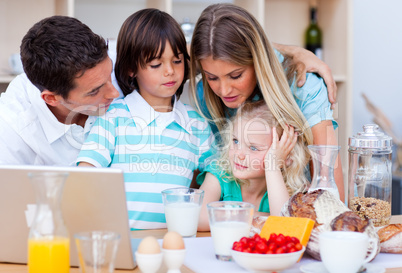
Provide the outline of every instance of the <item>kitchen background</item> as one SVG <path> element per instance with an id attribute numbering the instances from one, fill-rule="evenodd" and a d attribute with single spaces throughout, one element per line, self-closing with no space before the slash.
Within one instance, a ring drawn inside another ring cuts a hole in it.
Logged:
<path id="1" fill-rule="evenodd" d="M 338 133 L 339 141 L 342 147 L 341 155 L 345 171 L 347 164 L 347 138 L 361 131 L 363 125 L 372 122 L 374 115 L 366 109 L 362 93 L 377 107 L 381 109 L 392 124 L 392 129 L 398 138 L 402 140 L 402 112 L 401 108 L 402 94 L 401 66 L 402 20 L 400 13 L 402 9 L 402 0 L 318 0 L 318 21 L 323 33 L 323 59 L 331 68 L 338 85 L 338 108 L 335 114 L 340 126 Z M 155 7 L 169 12 L 180 24 L 187 18 L 194 23 L 203 9 L 209 4 L 219 2 L 233 2 L 244 7 L 253 13 L 263 25 L 271 41 L 286 44 L 303 45 L 303 34 L 309 23 L 309 0 L 225 0 L 221 1 L 205 0 L 0 0 L 0 92 L 4 91 L 14 76 L 10 74 L 9 57 L 12 53 L 18 53 L 21 39 L 28 29 L 36 22 L 45 17 L 57 14 L 73 16 L 90 26 L 92 30 L 106 38 L 115 39 L 124 20 L 135 11 L 147 7 Z"/>

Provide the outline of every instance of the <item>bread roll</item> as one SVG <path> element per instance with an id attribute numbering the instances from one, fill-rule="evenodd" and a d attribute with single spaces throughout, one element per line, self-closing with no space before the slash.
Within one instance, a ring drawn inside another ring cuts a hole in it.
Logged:
<path id="1" fill-rule="evenodd" d="M 386 226 L 379 229 L 377 233 L 378 233 L 380 240 L 380 244 L 381 250 L 379 250 L 383 253 L 393 253 L 402 254 L 402 224 L 390 224 Z"/>

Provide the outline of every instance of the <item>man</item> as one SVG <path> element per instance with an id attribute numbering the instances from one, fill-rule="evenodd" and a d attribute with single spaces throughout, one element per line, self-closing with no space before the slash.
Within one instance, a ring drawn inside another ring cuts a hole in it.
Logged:
<path id="1" fill-rule="evenodd" d="M 42 20 L 34 25 L 23 38 L 21 45 L 21 57 L 25 73 L 18 76 L 10 84 L 5 93 L 0 98 L 0 164 L 59 165 L 63 166 L 74 165 L 79 151 L 93 122 L 95 117 L 105 113 L 113 99 L 118 97 L 119 93 L 112 84 L 111 75 L 113 68 L 112 60 L 108 57 L 106 40 L 95 34 L 85 25 L 75 18 L 60 16 L 54 16 Z"/>

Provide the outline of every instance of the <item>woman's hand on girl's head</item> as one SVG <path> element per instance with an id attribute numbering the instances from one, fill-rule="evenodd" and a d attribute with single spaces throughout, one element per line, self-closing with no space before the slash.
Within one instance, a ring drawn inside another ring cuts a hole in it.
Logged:
<path id="1" fill-rule="evenodd" d="M 288 125 L 288 130 L 284 130 L 280 141 L 275 127 L 272 128 L 272 142 L 271 146 L 267 152 L 264 159 L 264 163 L 265 169 L 273 171 L 280 170 L 285 164 L 287 165 L 289 161 L 288 157 L 290 153 L 294 148 L 297 141 L 298 134 L 294 131 L 294 127 Z"/>

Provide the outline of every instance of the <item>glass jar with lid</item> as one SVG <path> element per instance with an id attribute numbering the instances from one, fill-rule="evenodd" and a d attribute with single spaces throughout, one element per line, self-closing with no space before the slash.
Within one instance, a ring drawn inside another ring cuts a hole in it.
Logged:
<path id="1" fill-rule="evenodd" d="M 348 207 L 359 215 L 363 219 L 371 219 L 375 226 L 381 226 L 389 224 L 391 216 L 392 180 L 392 138 L 379 131 L 379 126 L 375 124 L 368 124 L 363 126 L 363 132 L 360 132 L 356 135 L 349 138 L 349 160 L 348 183 Z"/>

